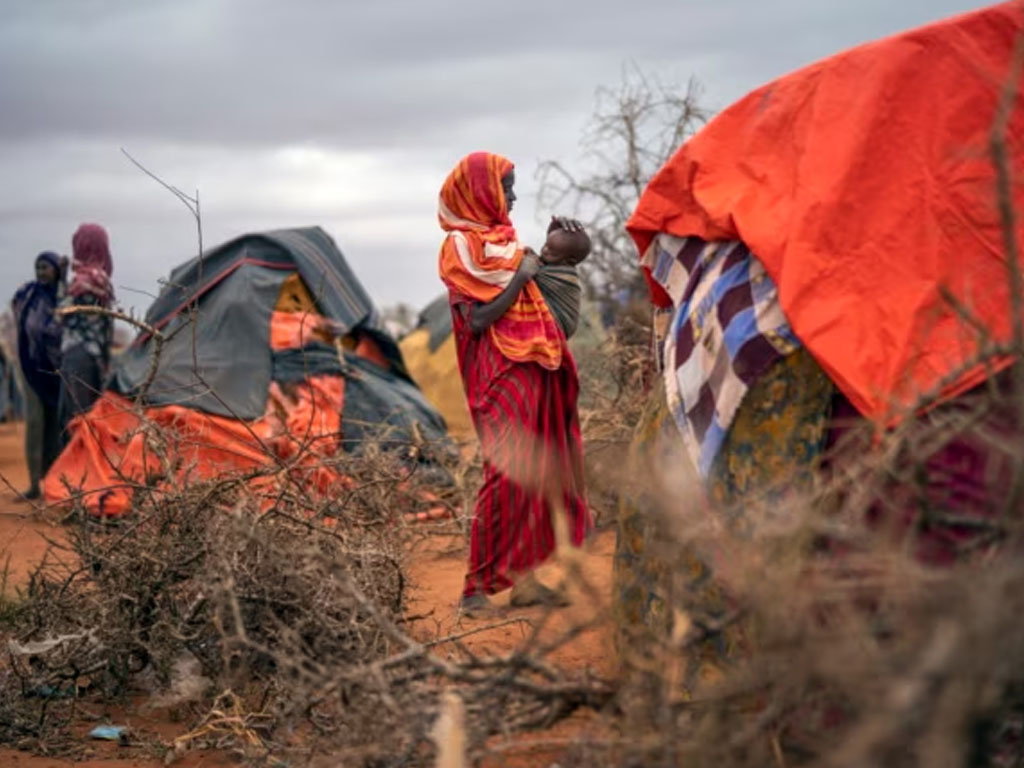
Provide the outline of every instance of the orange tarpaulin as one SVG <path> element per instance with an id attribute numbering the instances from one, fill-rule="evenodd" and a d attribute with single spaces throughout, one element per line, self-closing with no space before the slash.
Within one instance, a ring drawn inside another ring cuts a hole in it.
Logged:
<path id="1" fill-rule="evenodd" d="M 1012 1 L 842 53 L 759 88 L 721 114 L 681 148 L 650 183 L 627 227 L 643 253 L 656 233 L 745 241 L 778 285 L 780 301 L 793 329 L 841 389 L 865 415 L 889 421 L 917 403 L 923 393 L 954 397 L 988 375 L 976 362 L 979 350 L 979 326 L 997 342 L 1011 338 L 1008 280 L 990 137 L 1004 85 L 1010 76 L 1014 46 L 1024 27 L 1024 4 Z M 1014 94 L 1008 138 L 1018 244 L 1024 236 L 1024 111 L 1019 89 Z M 655 289 L 655 302 L 667 299 Z"/>
<path id="2" fill-rule="evenodd" d="M 50 469 L 41 485 L 47 504 L 67 503 L 78 495 L 86 509 L 94 516 L 116 517 L 129 513 L 134 491 L 141 486 L 158 489 L 183 488 L 187 483 L 262 470 L 247 485 L 269 505 L 279 492 L 282 471 L 312 494 L 328 497 L 351 487 L 351 480 L 323 461 L 340 453 L 346 378 L 340 375 L 318 374 L 293 383 L 270 382 L 264 416 L 250 423 L 179 405 L 146 407 L 140 412 L 131 401 L 108 390 L 87 412 L 73 419 L 69 426 L 70 442 Z M 272 350 L 302 349 L 312 343 L 332 342 L 336 328 L 320 314 L 301 279 L 296 275 L 284 281 L 277 305 L 270 318 L 269 343 Z M 399 486 L 399 497 L 409 505 L 408 518 L 430 520 L 449 514 L 433 493 Z M 371 336 L 341 338 L 342 346 L 383 367 L 390 365 Z"/>
<path id="3" fill-rule="evenodd" d="M 88 412 L 77 417 L 69 424 L 70 442 L 46 475 L 42 487 L 47 503 L 64 503 L 80 492 L 84 505 L 93 515 L 111 517 L 128 513 L 135 486 L 166 487 L 260 469 L 287 467 L 289 472 L 299 474 L 303 486 L 322 495 L 345 486 L 347 480 L 321 462 L 339 451 L 346 380 L 341 375 L 312 375 L 299 382 L 284 385 L 271 381 L 263 417 L 249 423 L 177 405 L 144 408 L 141 419 L 131 400 L 107 391 Z M 297 273 L 285 281 L 270 320 L 270 349 L 281 350 L 333 339 L 329 321 L 321 315 Z M 273 493 L 274 484 L 268 476 L 250 482 L 250 488 Z"/>
<path id="4" fill-rule="evenodd" d="M 301 472 L 304 486 L 323 494 L 344 486 L 345 478 L 321 464 L 321 458 L 337 453 L 340 434 L 344 379 L 339 376 L 314 376 L 285 390 L 272 383 L 265 416 L 249 423 L 181 406 L 147 407 L 141 420 L 129 400 L 109 392 L 70 425 L 71 441 L 47 474 L 42 485 L 47 503 L 67 502 L 73 493 L 82 493 L 85 507 L 95 516 L 121 516 L 129 510 L 135 485 L 183 487 L 186 483 L 287 463 L 291 472 Z M 147 437 L 151 425 L 160 438 Z"/>

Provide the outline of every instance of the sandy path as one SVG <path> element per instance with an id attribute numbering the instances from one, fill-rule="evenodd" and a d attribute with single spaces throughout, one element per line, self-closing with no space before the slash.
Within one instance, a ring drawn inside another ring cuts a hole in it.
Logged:
<path id="1" fill-rule="evenodd" d="M 43 558 L 49 545 L 46 539 L 61 540 L 62 528 L 39 511 L 36 506 L 20 499 L 18 492 L 28 487 L 28 477 L 23 455 L 22 424 L 0 424 L 0 521 L 0 566 L 6 565 L 8 574 L 7 591 L 11 591 L 25 584 L 29 573 Z"/>
<path id="2" fill-rule="evenodd" d="M 459 621 L 455 611 L 464 572 L 465 555 L 457 539 L 436 537 L 424 540 L 413 550 L 410 567 L 412 586 L 409 609 L 412 616 L 420 616 L 415 631 L 424 637 L 472 631 L 488 622 Z M 612 534 L 604 533 L 593 540 L 582 558 L 583 580 L 587 587 L 572 609 L 557 612 L 545 620 L 541 609 L 510 611 L 497 621 L 515 617 L 527 620 L 471 635 L 464 640 L 467 646 L 480 653 L 505 654 L 525 643 L 537 623 L 543 621 L 542 639 L 551 639 L 566 631 L 574 622 L 584 622 L 607 609 L 607 597 L 610 593 Z M 4 484 L 0 483 L 0 562 L 7 561 L 9 570 L 8 592 L 24 585 L 29 573 L 44 556 L 49 545 L 45 538 L 60 540 L 63 531 L 58 523 L 24 502 Z M 22 768 L 158 768 L 164 762 L 135 748 L 123 748 L 86 739 L 87 724 L 78 732 L 94 756 L 76 761 L 35 756 L 0 748 L 0 766 Z M 604 627 L 589 630 L 552 654 L 551 660 L 571 669 L 589 669 L 599 675 L 611 673 L 614 664 L 610 635 Z M 0 424 L 0 475 L 18 490 L 28 485 L 22 453 L 20 426 Z M 124 714 L 117 720 L 141 732 L 155 732 L 168 739 L 182 732 L 182 724 L 172 723 L 163 712 L 148 712 L 142 709 Z M 519 742 L 536 739 L 580 738 L 591 720 L 585 714 L 558 726 L 550 732 L 518 738 Z M 238 764 L 228 755 L 198 752 L 174 764 L 185 768 L 233 766 Z M 548 764 L 555 755 L 550 753 L 513 761 L 515 765 Z M 541 580 L 553 583 L 562 577 L 557 566 L 547 566 L 540 571 Z M 507 596 L 497 601 L 499 605 L 507 603 Z"/>

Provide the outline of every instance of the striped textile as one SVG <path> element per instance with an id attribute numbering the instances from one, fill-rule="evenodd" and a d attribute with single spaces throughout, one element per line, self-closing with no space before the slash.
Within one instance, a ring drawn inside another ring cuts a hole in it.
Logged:
<path id="1" fill-rule="evenodd" d="M 449 290 L 483 303 L 492 301 L 509 285 L 522 260 L 523 253 L 510 220 L 501 181 L 514 167 L 509 160 L 494 154 L 478 152 L 463 158 L 444 182 L 439 197 L 438 217 L 441 228 L 448 233 L 439 255 L 439 273 Z M 536 283 L 530 280 L 503 317 L 487 331 L 497 348 L 509 359 L 521 362 L 535 362 L 549 370 L 556 370 L 561 366 L 565 341 Z"/>
<path id="2" fill-rule="evenodd" d="M 584 497 L 582 440 L 577 412 L 578 382 L 575 364 L 567 350 L 559 369 L 553 371 L 536 364 L 511 361 L 501 352 L 488 334 L 472 334 L 462 310 L 473 299 L 453 293 L 450 297 L 457 354 L 471 414 L 484 456 L 484 478 L 476 500 L 471 535 L 470 559 L 463 595 L 496 593 L 512 586 L 515 576 L 532 570 L 550 556 L 555 545 L 550 506 L 546 499 L 561 496 L 569 518 L 568 528 L 573 544 L 580 545 L 592 524 Z"/>
<path id="3" fill-rule="evenodd" d="M 739 407 L 749 388 L 770 366 L 801 346 L 781 310 L 775 285 L 757 258 L 739 241 L 705 241 L 697 237 L 681 238 L 661 233 L 654 238 L 641 260 L 652 281 L 668 294 L 675 309 L 664 345 L 664 378 L 669 407 L 681 431 L 688 450 L 701 476 L 707 478 Z"/>

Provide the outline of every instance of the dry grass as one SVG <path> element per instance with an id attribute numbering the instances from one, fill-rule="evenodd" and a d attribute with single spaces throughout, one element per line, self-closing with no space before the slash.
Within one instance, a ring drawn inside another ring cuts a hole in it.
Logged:
<path id="1" fill-rule="evenodd" d="M 664 465 L 620 467 L 652 377 L 643 332 L 614 339 L 626 362 L 614 389 L 590 401 L 583 414 L 592 454 L 607 453 L 601 497 L 643 496 L 657 533 L 649 553 L 664 566 L 660 586 L 667 606 L 662 629 L 631 645 L 621 686 L 564 671 L 547 661 L 553 651 L 605 617 L 588 615 L 555 638 L 537 628 L 521 650 L 499 657 L 477 657 L 456 638 L 427 638 L 409 633 L 405 616 L 405 557 L 410 537 L 425 535 L 403 521 L 417 489 L 437 486 L 402 455 L 374 449 L 330 460 L 353 483 L 344 498 L 315 499 L 295 474 L 268 467 L 280 481 L 272 500 L 235 477 L 157 492 L 138 487 L 133 517 L 113 524 L 73 517 L 67 540 L 34 576 L 21 604 L 5 607 L 6 662 L 0 671 L 0 737 L 6 743 L 49 753 L 74 750 L 68 731 L 82 707 L 146 693 L 155 704 L 174 707 L 189 730 L 164 748 L 170 758 L 209 746 L 236 750 L 249 759 L 332 760 L 353 765 L 459 765 L 485 753 L 489 736 L 547 727 L 582 707 L 604 712 L 606 740 L 583 745 L 566 742 L 560 764 L 600 766 L 905 766 L 1016 765 L 1021 758 L 1024 582 L 1016 509 L 986 519 L 956 519 L 926 458 L 951 437 L 969 432 L 1001 454 L 1011 476 L 1023 456 L 1006 414 L 1017 403 L 1012 392 L 993 388 L 964 407 L 942 409 L 875 444 L 856 433 L 820 483 L 780 505 L 750 503 L 728 515 L 711 514 L 669 453 Z M 913 542 L 937 530 L 956 530 L 957 563 L 940 568 L 920 564 Z M 707 615 L 694 597 L 693 558 L 710 563 L 730 610 Z M 696 660 L 717 638 L 740 637 L 737 649 L 712 678 L 695 677 Z M 473 463 L 462 461 L 444 498 L 458 512 L 472 496 Z M 908 532 L 893 515 L 909 506 L 924 510 Z"/>
<path id="2" fill-rule="evenodd" d="M 96 521 L 82 511 L 69 517 L 66 545 L 56 543 L 1 632 L 8 661 L 0 667 L 0 742 L 44 753 L 74 752 L 76 745 L 68 736 L 82 708 L 147 695 L 151 704 L 172 707 L 190 728 L 171 744 L 158 745 L 172 760 L 190 750 L 217 746 L 261 762 L 275 756 L 304 762 L 326 754 L 349 765 L 429 765 L 435 750 L 435 720 L 441 701 L 460 700 L 460 738 L 476 750 L 494 733 L 543 726 L 583 706 L 601 706 L 612 694 L 607 684 L 565 674 L 544 660 L 566 638 L 533 642 L 530 650 L 487 659 L 475 656 L 455 637 L 412 636 L 405 622 L 406 556 L 412 538 L 428 535 L 429 528 L 406 524 L 420 491 L 428 489 L 458 512 L 473 466 L 453 467 L 457 483 L 443 490 L 409 451 L 382 451 L 369 444 L 359 453 L 320 461 L 350 480 L 344 493 L 326 499 L 312 495 L 301 471 L 269 463 L 265 470 L 159 489 L 136 485 L 132 516 L 113 522 Z M 149 435 L 164 463 L 173 465 L 162 434 Z"/>
<path id="3" fill-rule="evenodd" d="M 714 509 L 682 468 L 687 460 L 676 444 L 653 451 L 663 461 L 631 466 L 633 503 L 640 503 L 647 520 L 647 556 L 658 565 L 655 588 L 664 604 L 647 627 L 623 627 L 625 676 L 605 743 L 571 747 L 573 758 L 560 764 L 634 766 L 955 766 L 1024 765 L 1024 587 L 1020 511 L 1009 492 L 1024 465 L 1016 414 L 1020 397 L 1010 371 L 970 397 L 936 409 L 880 439 L 865 425 L 848 431 L 813 486 L 801 492 L 746 499 L 738 508 Z M 934 456 L 952 441 L 966 439 L 988 451 L 989 508 L 957 495 L 956 477 L 970 466 L 936 462 Z M 699 578 L 697 563 L 710 567 L 711 580 Z"/>
<path id="4" fill-rule="evenodd" d="M 137 486 L 133 516 L 114 524 L 73 516 L 68 541 L 34 576 L 22 603 L 4 608 L 7 661 L 0 670 L 0 737 L 6 743 L 49 753 L 74 751 L 69 729 L 82 708 L 144 694 L 155 704 L 173 707 L 189 728 L 176 741 L 158 746 L 172 759 L 196 748 L 229 748 L 257 763 L 277 758 L 328 765 L 464 765 L 486 754 L 490 736 L 545 728 L 582 708 L 602 712 L 604 740 L 556 744 L 562 766 L 972 766 L 1021 764 L 1024 582 L 1017 511 L 1009 502 L 988 518 L 964 518 L 927 458 L 953 437 L 969 434 L 1003 457 L 993 482 L 1017 476 L 1024 456 L 1013 421 L 1017 400 L 1013 387 L 993 387 L 959 406 L 941 408 L 877 442 L 854 430 L 817 484 L 783 503 L 749 500 L 740 509 L 712 512 L 671 450 L 658 463 L 629 465 L 624 459 L 650 387 L 660 385 L 649 363 L 649 327 L 628 318 L 609 344 L 621 366 L 591 391 L 581 413 L 591 456 L 591 493 L 608 517 L 621 497 L 641 500 L 653 531 L 648 554 L 663 567 L 658 582 L 665 608 L 657 631 L 637 632 L 626 647 L 623 678 L 614 683 L 557 668 L 550 654 L 607 617 L 585 613 L 554 637 L 540 620 L 521 649 L 499 657 L 478 657 L 463 644 L 464 635 L 429 638 L 410 632 L 405 613 L 405 554 L 411 537 L 427 535 L 404 520 L 420 489 L 441 490 L 410 453 L 375 449 L 322 461 L 353 481 L 343 496 L 318 500 L 294 468 L 271 465 L 275 494 L 256 493 L 250 475 L 155 491 Z M 456 481 L 439 495 L 456 513 L 456 521 L 437 524 L 451 532 L 463 524 L 475 484 L 476 461 L 460 460 L 448 467 Z M 915 541 L 952 531 L 955 562 L 940 568 L 922 564 Z M 726 610 L 705 611 L 693 580 L 695 561 L 709 563 Z M 708 650 L 719 640 L 735 647 L 714 675 L 702 677 Z M 587 603 L 586 582 L 567 554 L 568 575 Z M 900 512 L 919 511 L 908 530 Z"/>
<path id="5" fill-rule="evenodd" d="M 409 631 L 404 604 L 408 543 L 426 530 L 405 524 L 419 489 L 440 489 L 407 453 L 376 450 L 324 461 L 353 481 L 344 495 L 328 500 L 311 497 L 301 474 L 273 465 L 274 495 L 255 492 L 251 474 L 156 491 L 137 486 L 133 516 L 113 524 L 73 516 L 68 540 L 35 575 L 23 602 L 4 608 L 7 661 L 0 672 L 0 735 L 3 741 L 48 754 L 75 751 L 69 730 L 82 708 L 143 693 L 158 706 L 172 707 L 187 726 L 185 734 L 159 747 L 172 759 L 192 750 L 220 747 L 261 763 L 272 758 L 351 765 L 461 765 L 487 754 L 488 737 L 547 727 L 581 708 L 603 713 L 605 739 L 557 744 L 563 766 L 907 766 L 1016 765 L 1021 758 L 1024 582 L 1016 510 L 1007 507 L 990 518 L 962 519 L 926 459 L 954 435 L 972 434 L 1002 456 L 1000 477 L 1015 475 L 1023 457 L 1010 421 L 1017 396 L 995 386 L 963 407 L 940 409 L 875 443 L 854 429 L 829 473 L 783 505 L 750 500 L 739 510 L 711 512 L 670 450 L 659 465 L 623 461 L 652 384 L 647 327 L 627 321 L 608 346 L 622 363 L 604 389 L 593 388 L 582 413 L 591 456 L 591 493 L 608 517 L 621 497 L 641 501 L 654 532 L 648 555 L 663 566 L 657 583 L 666 607 L 655 631 L 635 632 L 625 648 L 623 680 L 613 683 L 562 670 L 549 661 L 552 652 L 607 618 L 586 613 L 555 638 L 538 626 L 520 650 L 498 657 L 475 656 L 458 637 L 428 637 Z M 450 532 L 463 524 L 474 487 L 475 461 L 461 460 L 449 467 L 456 481 L 439 495 L 458 515 L 438 525 Z M 954 529 L 956 562 L 941 568 L 922 564 L 912 543 Z M 704 611 L 693 581 L 695 560 L 711 564 L 726 610 Z M 735 643 L 727 663 L 705 677 L 708 648 L 721 639 Z M 907 507 L 920 510 L 909 531 L 896 521 Z M 575 590 L 590 589 L 567 559 Z"/>
<path id="6" fill-rule="evenodd" d="M 581 426 L 584 440 L 587 499 L 594 513 L 598 527 L 614 525 L 623 490 L 631 484 L 630 469 L 625 461 L 649 391 L 657 375 L 652 364 L 650 312 L 644 307 L 632 306 L 622 313 L 605 341 L 587 356 L 577 358 L 581 391 L 579 406 Z"/>

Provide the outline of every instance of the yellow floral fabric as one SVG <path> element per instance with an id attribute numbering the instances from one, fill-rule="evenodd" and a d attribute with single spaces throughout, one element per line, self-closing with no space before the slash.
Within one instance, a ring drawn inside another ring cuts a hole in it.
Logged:
<path id="1" fill-rule="evenodd" d="M 745 642 L 743 623 L 729 620 L 735 606 L 719 580 L 694 548 L 677 546 L 669 552 L 663 544 L 667 539 L 658 515 L 657 481 L 647 486 L 641 481 L 640 488 L 626 494 L 620 504 L 614 570 L 616 641 L 626 673 L 657 669 L 657 648 L 666 649 L 674 627 L 682 620 L 696 628 L 704 639 L 687 647 L 676 677 L 680 694 L 691 695 L 706 681 L 718 679 L 730 660 L 743 653 Z M 765 499 L 778 499 L 810 482 L 826 444 L 834 387 L 807 352 L 800 349 L 774 365 L 747 393 L 710 475 L 706 491 L 712 514 L 725 514 L 732 520 L 742 519 L 743 506 Z M 677 470 L 696 478 L 696 469 L 687 465 L 681 437 L 669 411 L 663 388 L 656 388 L 636 430 L 631 452 L 631 465 L 642 478 L 645 468 L 663 471 L 665 455 L 682 457 Z M 694 503 L 695 499 L 679 499 L 679 505 Z"/>
<path id="2" fill-rule="evenodd" d="M 736 416 L 709 477 L 709 495 L 716 506 L 730 507 L 753 498 L 775 503 L 810 482 L 825 446 L 835 392 L 834 385 L 806 349 L 799 349 L 771 367 L 748 392 Z"/>

